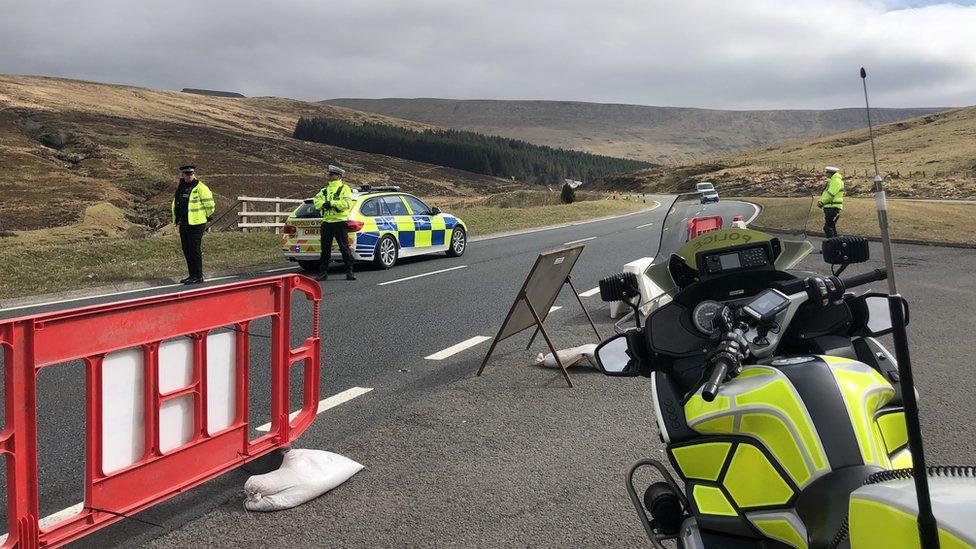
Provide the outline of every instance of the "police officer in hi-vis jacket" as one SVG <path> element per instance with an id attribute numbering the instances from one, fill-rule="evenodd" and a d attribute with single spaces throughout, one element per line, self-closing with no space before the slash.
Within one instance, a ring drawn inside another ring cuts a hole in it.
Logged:
<path id="1" fill-rule="evenodd" d="M 329 165 L 328 170 L 328 184 L 313 198 L 313 206 L 322 213 L 320 271 L 317 280 L 325 280 L 329 277 L 327 270 L 331 258 L 332 240 L 336 241 L 345 264 L 346 280 L 356 280 L 353 270 L 353 256 L 348 241 L 348 229 L 346 224 L 352 205 L 352 193 L 350 188 L 342 182 L 342 176 L 345 171 L 337 166 Z"/>
<path id="2" fill-rule="evenodd" d="M 195 177 L 195 165 L 180 166 L 181 177 L 171 207 L 172 223 L 178 227 L 182 249 L 188 268 L 188 276 L 180 281 L 184 284 L 198 284 L 204 282 L 201 245 L 207 222 L 211 219 L 215 210 L 214 196 L 206 185 Z"/>

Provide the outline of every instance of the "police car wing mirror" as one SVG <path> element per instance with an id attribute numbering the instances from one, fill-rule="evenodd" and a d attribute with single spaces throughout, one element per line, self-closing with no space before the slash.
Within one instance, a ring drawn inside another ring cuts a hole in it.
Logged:
<path id="1" fill-rule="evenodd" d="M 430 210 L 430 215 L 439 215 L 442 213 L 439 207 L 432 207 Z"/>
<path id="2" fill-rule="evenodd" d="M 869 242 L 866 238 L 858 236 L 837 236 L 839 237 L 828 238 L 822 242 L 822 252 L 824 261 L 829 264 L 834 265 L 846 265 L 867 262 L 870 258 Z"/>

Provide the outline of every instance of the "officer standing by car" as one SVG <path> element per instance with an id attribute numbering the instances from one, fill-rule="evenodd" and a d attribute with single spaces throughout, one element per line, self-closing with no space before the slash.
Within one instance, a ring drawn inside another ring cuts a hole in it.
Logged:
<path id="1" fill-rule="evenodd" d="M 356 280 L 353 271 L 353 256 L 348 241 L 348 229 L 346 223 L 352 204 L 351 189 L 342 182 L 342 175 L 346 172 L 337 166 L 329 165 L 328 170 L 328 184 L 313 199 L 313 206 L 322 213 L 320 269 L 320 274 L 315 278 L 320 281 L 328 278 L 328 267 L 331 257 L 332 241 L 336 240 L 345 265 L 347 280 Z"/>
<path id="2" fill-rule="evenodd" d="M 215 204 L 212 192 L 204 183 L 195 177 L 195 165 L 180 166 L 181 177 L 171 207 L 172 221 L 179 229 L 182 250 L 187 264 L 189 276 L 179 281 L 184 284 L 197 284 L 204 282 L 201 245 L 206 226 L 215 212 Z"/>
<path id="3" fill-rule="evenodd" d="M 837 220 L 843 208 L 844 192 L 844 183 L 839 168 L 828 166 L 824 169 L 829 179 L 818 203 L 818 207 L 823 209 L 825 222 L 824 225 L 824 232 L 827 238 L 838 236 L 836 226 Z"/>

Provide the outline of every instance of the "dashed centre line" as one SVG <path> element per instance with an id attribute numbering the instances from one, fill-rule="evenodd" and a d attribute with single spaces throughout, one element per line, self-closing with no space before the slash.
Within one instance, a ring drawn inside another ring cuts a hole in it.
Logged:
<path id="1" fill-rule="evenodd" d="M 38 520 L 38 525 L 40 529 L 45 529 L 61 521 L 74 516 L 81 512 L 84 507 L 84 503 L 77 503 L 77 504 L 42 518 Z M 8 534 L 2 534 L 0 537 L 0 545 L 4 544 L 8 538 Z"/>
<path id="2" fill-rule="evenodd" d="M 401 282 L 415 279 L 433 275 L 456 270 L 466 268 L 468 265 L 463 265 L 420 274 L 407 277 L 384 282 L 378 284 L 378 286 L 382 286 Z"/>
<path id="3" fill-rule="evenodd" d="M 320 414 L 343 403 L 365 394 L 373 390 L 372 388 L 354 387 L 342 392 L 322 400 L 318 404 L 316 414 Z M 271 423 L 266 423 L 255 428 L 258 431 L 265 432 L 270 431 Z M 289 416 L 289 421 L 295 418 L 300 412 L 300 410 L 292 412 Z"/>
<path id="4" fill-rule="evenodd" d="M 460 352 L 484 342 L 492 338 L 485 336 L 475 336 L 452 346 L 425 357 L 428 360 L 443 360 Z"/>
<path id="5" fill-rule="evenodd" d="M 599 293 L 600 289 L 599 287 L 596 287 L 589 290 L 583 292 L 578 295 L 581 297 L 590 297 Z"/>
<path id="6" fill-rule="evenodd" d="M 650 223 L 643 224 L 636 227 L 634 228 L 636 229 L 640 229 L 648 227 L 654 225 L 654 222 L 650 222 Z"/>
<path id="7" fill-rule="evenodd" d="M 562 245 L 567 246 L 593 240 L 594 240 L 598 237 L 593 237 L 585 238 L 566 242 Z"/>

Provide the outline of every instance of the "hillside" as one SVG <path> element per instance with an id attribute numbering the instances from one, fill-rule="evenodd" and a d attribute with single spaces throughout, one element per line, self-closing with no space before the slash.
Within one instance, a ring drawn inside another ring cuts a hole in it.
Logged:
<path id="1" fill-rule="evenodd" d="M 798 142 L 786 143 L 697 164 L 689 164 L 673 168 L 646 170 L 614 178 L 609 185 L 623 189 L 642 188 L 655 191 L 689 190 L 694 181 L 713 180 L 721 193 L 743 196 L 784 196 L 817 193 L 823 188 L 823 166 L 834 165 L 842 169 L 849 195 L 865 195 L 872 192 L 873 166 L 867 129 Z M 892 196 L 914 198 L 947 199 L 976 199 L 976 107 L 966 107 L 876 127 L 876 144 L 880 167 L 887 180 L 887 189 Z"/>
<path id="2" fill-rule="evenodd" d="M 348 183 L 394 183 L 425 196 L 460 196 L 485 194 L 513 186 L 501 180 L 441 167 L 296 140 L 291 137 L 299 116 L 326 116 L 358 123 L 369 121 L 424 130 L 428 125 L 333 106 L 278 98 L 234 99 L 52 78 L 0 75 L 0 235 L 21 231 L 66 226 L 88 227 L 92 235 L 114 233 L 131 224 L 154 228 L 167 222 L 169 203 L 181 164 L 192 163 L 217 195 L 219 210 L 231 206 L 238 195 L 306 197 L 322 186 L 325 165 L 335 162 L 348 168 Z M 104 218 L 105 211 L 116 212 L 115 220 L 104 229 L 92 228 L 91 221 Z"/>
<path id="3" fill-rule="evenodd" d="M 858 109 L 738 111 L 558 101 L 526 101 L 419 99 L 347 99 L 331 99 L 324 103 L 441 126 L 525 140 L 532 143 L 671 165 L 763 147 L 773 143 L 811 138 L 862 127 L 865 123 L 863 111 Z M 892 122 L 944 109 L 876 109 L 878 123 Z"/>

